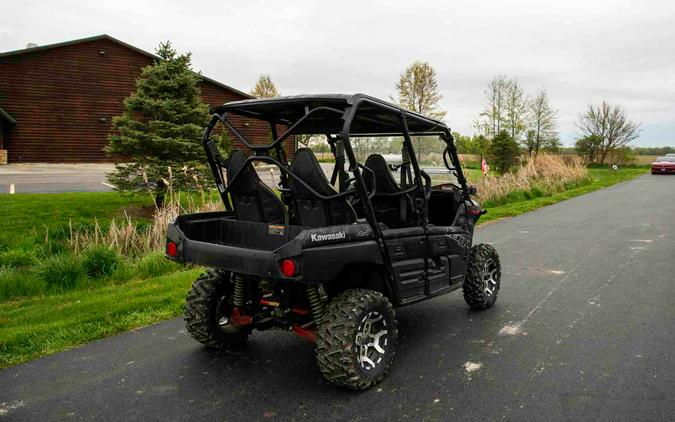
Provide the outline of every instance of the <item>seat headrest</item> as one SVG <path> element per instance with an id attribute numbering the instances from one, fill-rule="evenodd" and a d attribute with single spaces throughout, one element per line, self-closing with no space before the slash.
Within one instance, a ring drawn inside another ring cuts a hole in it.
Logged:
<path id="1" fill-rule="evenodd" d="M 393 176 L 386 161 L 382 155 L 378 154 L 372 154 L 366 159 L 365 166 L 375 174 L 376 192 L 383 193 L 395 193 L 401 191 Z M 369 176 L 364 174 L 364 179 L 369 190 L 372 188 Z"/>
<path id="2" fill-rule="evenodd" d="M 227 170 L 228 184 L 232 180 L 242 167 L 246 166 L 237 180 L 236 184 L 232 186 L 231 191 L 234 192 L 248 192 L 257 190 L 259 177 L 256 171 L 250 163 L 246 163 L 247 157 L 241 150 L 233 150 L 231 153 L 227 163 Z"/>
<path id="3" fill-rule="evenodd" d="M 301 148 L 296 151 L 295 156 L 290 166 L 290 171 L 296 175 L 313 189 L 323 195 L 333 195 L 336 193 L 330 184 L 312 150 L 308 148 Z M 312 195 L 302 185 L 298 184 L 290 177 L 289 183 L 297 195 Z"/>

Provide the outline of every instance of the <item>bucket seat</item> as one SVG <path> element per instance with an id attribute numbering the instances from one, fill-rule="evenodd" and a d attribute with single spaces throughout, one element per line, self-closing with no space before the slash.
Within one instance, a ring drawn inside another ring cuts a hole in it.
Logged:
<path id="1" fill-rule="evenodd" d="M 290 201 L 293 224 L 310 227 L 321 227 L 344 224 L 350 224 L 356 222 L 356 213 L 349 203 L 346 196 L 326 200 L 319 198 L 291 176 L 288 181 L 291 194 Z M 290 166 L 289 170 L 315 191 L 324 196 L 330 196 L 338 194 L 330 184 L 313 152 L 308 148 L 301 148 L 296 151 L 295 156 Z"/>
<path id="2" fill-rule="evenodd" d="M 399 228 L 411 225 L 415 220 L 415 215 L 412 200 L 409 195 L 401 193 L 401 189 L 391 173 L 384 157 L 379 154 L 372 154 L 366 159 L 365 166 L 372 171 L 374 175 L 376 192 L 371 201 L 377 220 L 390 228 Z M 364 178 L 368 190 L 372 189 L 370 178 Z"/>
<path id="3" fill-rule="evenodd" d="M 235 213 L 238 220 L 260 222 L 275 224 L 285 224 L 287 220 L 287 210 L 281 201 L 275 194 L 260 178 L 250 162 L 246 163 L 247 156 L 240 150 L 234 150 L 229 157 L 226 168 L 228 180 L 232 180 L 241 169 L 242 172 L 230 189 L 230 195 Z"/>

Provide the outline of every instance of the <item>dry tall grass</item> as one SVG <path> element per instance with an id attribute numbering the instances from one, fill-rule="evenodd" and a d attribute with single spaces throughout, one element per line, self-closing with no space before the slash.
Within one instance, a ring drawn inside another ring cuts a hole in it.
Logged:
<path id="1" fill-rule="evenodd" d="M 151 223 L 146 226 L 140 225 L 127 215 L 120 221 L 113 220 L 105 228 L 96 220 L 93 229 L 82 231 L 71 228 L 68 243 L 75 253 L 79 253 L 86 248 L 95 245 L 106 245 L 112 247 L 124 256 L 139 257 L 164 248 L 167 226 L 180 214 L 187 213 L 217 211 L 222 209 L 222 202 L 212 201 L 203 190 L 182 195 L 172 192 L 170 180 L 166 182 L 169 187 L 164 206 L 155 210 Z M 589 179 L 589 175 L 580 158 L 569 156 L 565 157 L 543 154 L 530 160 L 515 172 L 496 177 L 490 176 L 471 181 L 478 189 L 477 199 L 482 202 L 489 201 L 498 202 L 514 192 L 530 192 L 537 189 L 541 194 L 550 194 L 562 191 L 571 185 L 577 185 Z"/>
<path id="2" fill-rule="evenodd" d="M 171 179 L 164 181 L 168 188 L 163 207 L 158 207 L 156 201 L 152 222 L 148 225 L 140 225 L 125 213 L 125 217 L 120 221 L 113 219 L 108 226 L 103 226 L 96 220 L 93 227 L 87 230 L 76 230 L 70 225 L 68 244 L 76 254 L 88 247 L 96 245 L 104 245 L 112 247 L 124 256 L 137 257 L 150 253 L 163 250 L 166 240 L 166 233 L 168 226 L 178 215 L 186 213 L 207 212 L 222 210 L 222 202 L 211 200 L 205 191 L 201 188 L 196 192 L 189 192 L 185 194 L 175 193 L 172 188 Z M 149 193 L 154 200 L 154 196 L 149 188 Z"/>
<path id="3" fill-rule="evenodd" d="M 542 154 L 531 159 L 523 166 L 519 168 L 514 172 L 498 176 L 481 177 L 481 179 L 472 181 L 478 189 L 477 199 L 482 202 L 489 201 L 498 201 L 517 191 L 528 192 L 538 189 L 543 194 L 549 194 L 561 192 L 571 185 L 577 185 L 589 180 L 590 176 L 581 159 L 577 157 L 570 156 L 565 158 L 557 155 Z"/>

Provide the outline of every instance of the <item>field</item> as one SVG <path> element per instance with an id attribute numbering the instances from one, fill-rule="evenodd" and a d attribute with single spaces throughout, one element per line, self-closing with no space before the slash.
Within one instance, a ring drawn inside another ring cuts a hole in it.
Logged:
<path id="1" fill-rule="evenodd" d="M 160 253 L 132 259 L 115 271 L 124 271 L 120 275 L 113 272 L 106 276 L 86 278 L 87 282 L 66 289 L 38 290 L 17 296 L 5 293 L 5 299 L 0 300 L 0 367 L 5 367 L 70 348 L 93 340 L 180 315 L 185 295 L 192 281 L 202 270 L 195 268 L 182 268 L 162 258 Z M 37 259 L 43 259 L 45 242 L 58 243 L 58 239 L 46 239 L 48 233 L 62 232 L 73 224 L 88 225 L 95 219 L 104 224 L 113 218 L 120 218 L 126 213 L 137 215 L 140 222 L 147 220 L 149 200 L 142 197 L 121 197 L 115 193 L 75 193 L 69 194 L 3 195 L 0 199 L 0 207 L 12 217 L 0 220 L 0 228 L 4 234 L 0 250 L 5 253 L 15 250 L 40 249 L 33 253 Z M 487 205 L 488 214 L 481 218 L 481 223 L 516 215 L 645 174 L 646 169 L 623 169 L 616 171 L 601 169 L 590 169 L 591 179 L 561 192 L 547 194 L 544 190 L 516 192 L 497 204 Z M 0 270 L 0 292 L 10 289 L 16 269 L 5 269 Z M 22 268 L 23 282 L 37 282 L 41 274 Z M 469 178 L 474 180 L 481 175 L 470 169 Z"/>

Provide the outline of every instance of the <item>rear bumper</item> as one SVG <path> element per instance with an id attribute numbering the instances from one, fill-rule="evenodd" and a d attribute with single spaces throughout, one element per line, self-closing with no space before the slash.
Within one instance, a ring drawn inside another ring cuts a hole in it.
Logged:
<path id="1" fill-rule="evenodd" d="M 264 233 L 269 233 L 268 225 L 263 223 L 239 222 L 230 221 L 227 226 L 215 227 L 212 220 L 225 218 L 215 213 L 210 215 L 198 214 L 181 216 L 167 229 L 167 246 L 170 242 L 175 244 L 175 255 L 166 257 L 178 262 L 213 267 L 242 274 L 273 280 L 328 283 L 335 280 L 345 265 L 357 262 L 382 264 L 382 254 L 367 224 L 358 224 L 312 229 L 305 229 L 296 234 L 286 227 L 285 237 L 272 247 L 246 247 L 246 239 L 230 239 L 245 243 L 224 244 L 213 238 L 196 240 L 181 228 L 182 223 L 188 232 L 197 237 L 201 236 L 201 230 L 189 225 L 210 224 L 209 228 L 219 232 L 218 236 L 226 236 L 224 231 L 235 228 L 231 225 L 241 223 L 248 233 L 267 244 Z M 284 259 L 292 259 L 297 267 L 296 276 L 286 277 L 281 273 L 280 264 Z"/>
<path id="2" fill-rule="evenodd" d="M 651 169 L 651 173 L 654 174 L 675 174 L 675 166 L 652 166 Z"/>
<path id="3" fill-rule="evenodd" d="M 221 268 L 227 270 L 249 275 L 268 278 L 281 278 L 282 276 L 277 265 L 277 260 L 273 252 L 219 245 L 196 241 L 188 240 L 183 240 L 183 260 L 187 263 L 193 263 L 205 266 Z"/>

